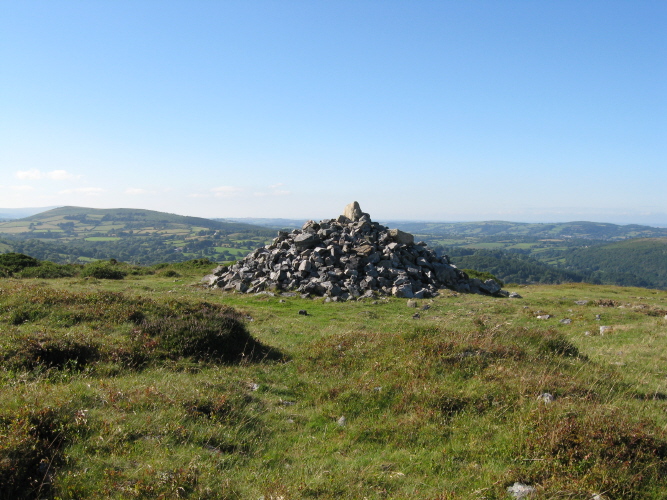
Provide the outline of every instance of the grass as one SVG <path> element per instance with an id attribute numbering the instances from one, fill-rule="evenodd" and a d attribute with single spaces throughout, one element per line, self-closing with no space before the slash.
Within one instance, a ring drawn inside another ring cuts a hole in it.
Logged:
<path id="1" fill-rule="evenodd" d="M 606 286 L 574 285 L 515 287 L 523 299 L 498 299 L 447 292 L 414 308 L 398 298 L 335 303 L 280 296 L 226 294 L 195 285 L 204 273 L 194 265 L 158 266 L 153 274 L 128 274 L 124 280 L 65 278 L 52 280 L 0 279 L 0 477 L 4 486 L 0 498 L 321 498 L 508 499 L 506 488 L 518 481 L 535 486 L 539 498 L 664 498 L 667 494 L 667 380 L 665 366 L 667 292 Z M 555 397 L 549 404 L 537 397 L 546 392 Z M 612 327 L 600 336 L 600 325 Z"/>

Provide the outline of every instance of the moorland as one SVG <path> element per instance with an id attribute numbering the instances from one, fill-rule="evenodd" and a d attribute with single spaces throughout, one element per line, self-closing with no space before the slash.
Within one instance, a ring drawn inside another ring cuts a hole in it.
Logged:
<path id="1" fill-rule="evenodd" d="M 91 499 L 95 498 L 362 499 L 506 499 L 517 482 L 535 498 L 648 499 L 667 497 L 667 319 L 667 291 L 580 283 L 512 286 L 523 298 L 512 299 L 460 294 L 445 290 L 435 299 L 415 301 L 383 297 L 338 303 L 277 294 L 237 295 L 202 287 L 200 281 L 214 263 L 201 260 L 141 267 L 111 260 L 74 268 L 70 276 L 55 278 L 26 277 L 18 267 L 0 282 L 0 498 Z M 57 265 L 38 263 L 24 269 Z"/>

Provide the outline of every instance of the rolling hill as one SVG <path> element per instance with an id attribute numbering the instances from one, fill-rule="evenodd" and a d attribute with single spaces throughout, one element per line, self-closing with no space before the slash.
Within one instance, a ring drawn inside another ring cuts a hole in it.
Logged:
<path id="1" fill-rule="evenodd" d="M 200 257 L 206 257 L 216 261 L 233 260 L 262 244 L 275 235 L 275 230 L 254 225 L 213 220 L 139 209 L 97 209 L 82 207 L 61 207 L 20 219 L 0 223 L 0 236 L 4 236 L 3 251 L 14 251 L 57 262 L 70 262 L 109 258 L 145 264 L 179 261 Z"/>
<path id="2" fill-rule="evenodd" d="M 273 231 L 265 230 L 254 225 L 232 222 L 226 222 L 203 218 L 179 215 L 149 210 L 124 208 L 112 209 L 98 209 L 68 206 L 53 209 L 20 219 L 8 222 L 0 223 L 0 233 L 13 234 L 31 233 L 35 237 L 43 236 L 43 233 L 66 233 L 89 237 L 89 233 L 104 233 L 131 230 L 146 234 L 175 230 L 191 229 L 198 230 L 205 229 L 222 231 L 226 234 L 242 232 L 257 232 L 273 235 Z"/>

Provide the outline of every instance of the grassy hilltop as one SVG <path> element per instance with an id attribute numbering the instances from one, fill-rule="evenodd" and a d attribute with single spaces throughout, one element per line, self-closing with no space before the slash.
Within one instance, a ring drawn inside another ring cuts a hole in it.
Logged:
<path id="1" fill-rule="evenodd" d="M 199 287 L 196 282 L 210 269 L 198 262 L 158 266 L 114 280 L 75 278 L 47 280 L 0 279 L 0 498 L 88 498 L 441 499 L 511 498 L 506 489 L 517 482 L 533 487 L 537 498 L 651 499 L 667 497 L 667 381 L 665 374 L 667 291 L 578 284 L 516 287 L 523 299 L 504 299 L 449 293 L 409 306 L 404 299 L 383 299 L 336 303 L 277 296 L 228 294 Z"/>

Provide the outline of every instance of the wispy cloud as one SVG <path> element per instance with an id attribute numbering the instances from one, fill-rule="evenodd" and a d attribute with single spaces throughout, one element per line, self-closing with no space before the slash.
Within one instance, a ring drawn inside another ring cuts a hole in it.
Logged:
<path id="1" fill-rule="evenodd" d="M 268 186 L 269 190 L 268 192 L 260 191 L 262 192 L 254 192 L 253 195 L 257 197 L 278 196 L 286 196 L 292 194 L 290 190 L 280 189 L 285 184 L 281 183 L 277 183 L 272 185 Z"/>
<path id="2" fill-rule="evenodd" d="M 231 186 L 220 186 L 211 189 L 211 193 L 212 191 L 216 197 L 232 197 L 240 195 L 243 190 L 242 188 Z"/>
<path id="3" fill-rule="evenodd" d="M 149 192 L 148 190 L 140 188 L 128 188 L 125 190 L 125 194 L 134 195 L 139 195 L 148 194 Z"/>
<path id="4" fill-rule="evenodd" d="M 14 174 L 16 178 L 24 180 L 35 180 L 46 179 L 59 181 L 66 180 L 72 180 L 80 178 L 80 176 L 72 174 L 64 170 L 55 170 L 48 172 L 43 172 L 37 169 L 31 169 L 23 171 L 18 171 Z"/>
<path id="5" fill-rule="evenodd" d="M 268 187 L 272 190 L 271 194 L 274 196 L 286 196 L 291 194 L 291 191 L 289 191 L 285 189 L 281 189 L 284 184 L 285 183 L 277 183 L 270 186 Z"/>
<path id="6" fill-rule="evenodd" d="M 188 197 L 193 198 L 209 198 L 210 196 L 211 195 L 200 193 L 191 193 L 193 194 L 189 194 Z"/>
<path id="7" fill-rule="evenodd" d="M 46 177 L 52 180 L 69 180 L 78 179 L 82 176 L 72 174 L 64 170 L 54 170 L 45 174 Z"/>
<path id="8" fill-rule="evenodd" d="M 15 177 L 22 180 L 36 180 L 41 178 L 42 174 L 39 170 L 35 169 L 23 171 L 18 171 L 15 173 Z"/>
<path id="9" fill-rule="evenodd" d="M 81 194 L 89 196 L 94 196 L 103 193 L 105 190 L 101 188 L 93 187 L 81 187 L 83 188 L 78 188 L 63 190 L 58 193 L 62 195 Z"/>

